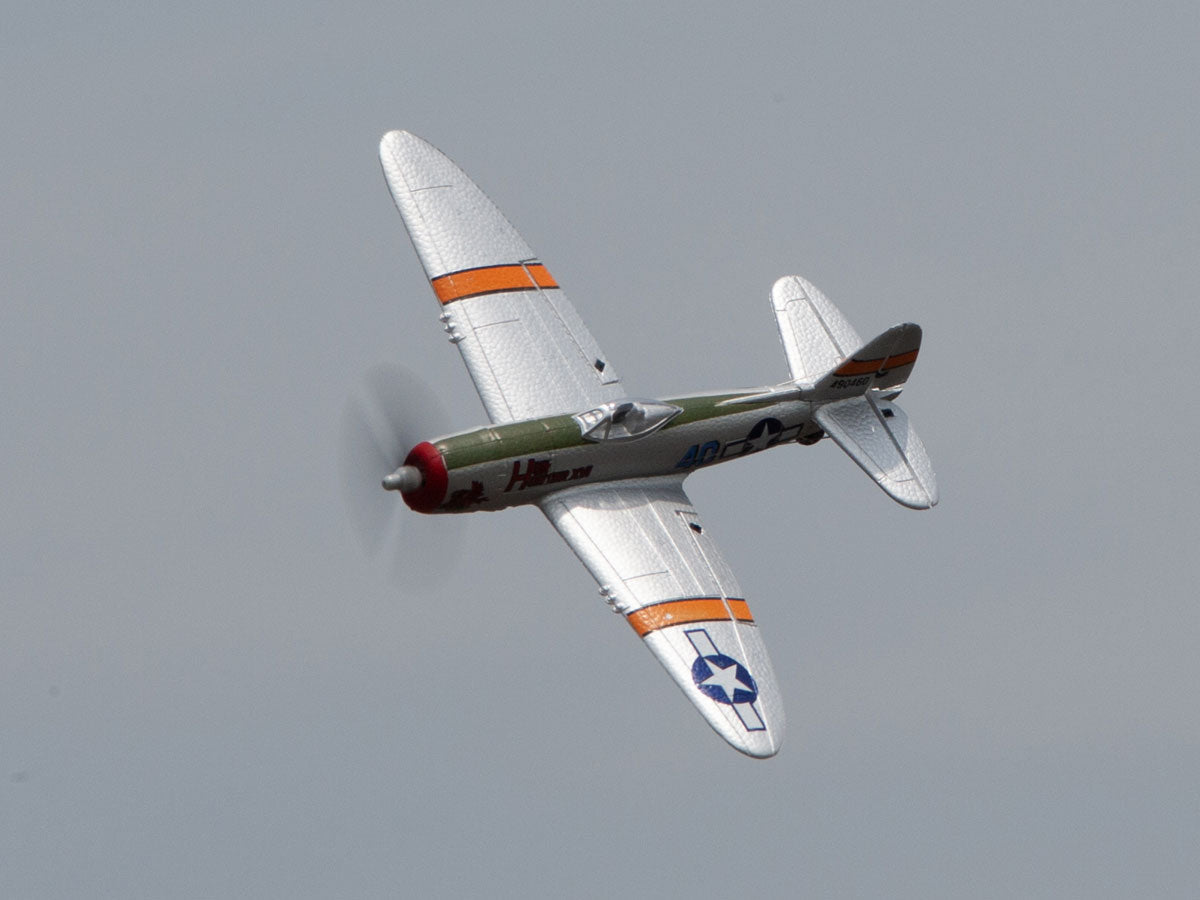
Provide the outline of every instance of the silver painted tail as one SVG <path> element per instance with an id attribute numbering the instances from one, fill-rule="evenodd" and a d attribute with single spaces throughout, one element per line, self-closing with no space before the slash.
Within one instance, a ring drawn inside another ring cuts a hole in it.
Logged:
<path id="1" fill-rule="evenodd" d="M 865 344 L 841 312 L 815 286 L 797 275 L 779 279 L 772 289 L 772 302 L 797 395 L 816 404 L 814 417 L 828 435 L 894 500 L 913 509 L 931 508 L 939 501 L 936 480 L 927 452 L 906 414 L 892 401 L 899 395 L 914 367 L 922 339 L 921 327 L 911 323 L 896 325 Z"/>

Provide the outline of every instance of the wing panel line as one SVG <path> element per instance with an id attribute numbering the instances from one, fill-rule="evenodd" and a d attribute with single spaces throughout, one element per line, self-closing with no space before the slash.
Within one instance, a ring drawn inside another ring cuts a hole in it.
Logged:
<path id="1" fill-rule="evenodd" d="M 809 292 L 802 287 L 802 292 L 806 303 L 812 313 L 813 313 L 833 345 L 837 353 L 842 356 L 846 356 L 846 352 L 817 307 L 814 299 L 810 296 Z"/>
<path id="2" fill-rule="evenodd" d="M 719 586 L 727 614 L 730 619 L 741 619 L 736 613 L 734 604 L 740 602 L 745 608 L 745 612 L 749 617 L 749 610 L 744 600 L 738 601 L 729 597 L 729 592 L 709 558 L 698 534 L 689 532 L 696 548 L 709 571 L 715 583 Z M 734 634 L 742 659 L 747 658 L 747 649 L 740 629 L 734 628 Z M 751 616 L 749 624 L 754 624 Z"/>

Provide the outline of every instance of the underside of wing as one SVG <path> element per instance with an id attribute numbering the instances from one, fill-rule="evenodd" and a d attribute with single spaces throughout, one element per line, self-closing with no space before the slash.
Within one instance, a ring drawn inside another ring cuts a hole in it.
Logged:
<path id="1" fill-rule="evenodd" d="M 379 152 L 387 182 L 435 294 L 442 307 L 442 320 L 461 353 L 492 422 L 503 422 L 582 411 L 624 394 L 614 369 L 546 267 L 487 196 L 445 155 L 417 136 L 395 130 L 383 136 Z"/>
<path id="2" fill-rule="evenodd" d="M 778 751 L 784 732 L 784 713 L 767 651 L 739 586 L 684 491 L 681 478 L 669 477 L 564 490 L 548 496 L 540 504 L 545 514 L 595 578 L 614 610 L 621 613 L 712 727 L 735 748 L 753 757 L 770 757 Z"/>

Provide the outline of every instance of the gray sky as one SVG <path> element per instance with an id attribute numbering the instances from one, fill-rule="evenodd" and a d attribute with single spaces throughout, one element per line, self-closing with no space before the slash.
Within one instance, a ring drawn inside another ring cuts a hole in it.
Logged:
<path id="1" fill-rule="evenodd" d="M 862 5 L 520 4 L 197 5 L 11 9 L 0 35 L 2 263 L 0 441 L 0 896 L 40 898 L 529 896 L 1194 897 L 1200 880 L 1196 426 L 1190 388 L 1200 320 L 1200 176 L 1197 171 L 1200 7 L 1187 2 Z M 766 296 L 775 277 L 805 274 L 867 335 L 908 319 L 926 328 L 922 358 L 903 401 L 935 460 L 943 503 L 924 515 L 895 506 L 831 445 L 784 449 L 695 475 L 687 486 L 740 578 L 773 657 L 790 720 L 783 753 L 765 764 L 739 756 L 712 733 L 625 625 L 607 612 L 590 577 L 535 510 L 472 516 L 460 532 L 412 515 L 397 540 L 422 548 L 401 583 L 361 553 L 345 518 L 336 467 L 339 416 L 370 365 L 402 360 L 436 385 L 455 429 L 485 420 L 385 188 L 375 153 L 380 134 L 401 126 L 438 144 L 485 188 L 547 263 L 638 395 L 779 382 L 787 370 Z M 428 537 L 462 542 L 441 578 Z"/>

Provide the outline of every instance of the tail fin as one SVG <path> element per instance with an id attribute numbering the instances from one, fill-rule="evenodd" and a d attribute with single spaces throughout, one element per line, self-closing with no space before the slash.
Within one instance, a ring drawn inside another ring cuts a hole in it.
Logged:
<path id="1" fill-rule="evenodd" d="M 918 354 L 922 336 L 920 326 L 910 323 L 893 326 L 854 352 L 819 379 L 810 391 L 806 391 L 806 398 L 817 400 L 831 400 L 860 395 L 871 389 L 882 390 L 896 388 L 892 396 L 897 395 L 911 373 Z"/>
<path id="2" fill-rule="evenodd" d="M 812 389 L 803 392 L 803 396 L 817 404 L 814 417 L 828 435 L 897 502 L 914 509 L 929 509 L 939 501 L 933 469 L 924 446 L 903 410 L 893 402 L 912 370 L 918 353 L 922 332 L 918 325 L 909 323 L 894 326 L 866 344 L 819 379 Z"/>
<path id="3" fill-rule="evenodd" d="M 915 510 L 932 507 L 939 501 L 936 480 L 927 452 L 905 413 L 893 402 L 913 370 L 922 339 L 921 327 L 910 323 L 896 325 L 865 344 L 842 314 L 813 284 L 795 275 L 779 279 L 772 289 L 772 301 L 794 384 L 794 395 L 815 403 L 814 417 L 827 434 L 896 501 Z"/>
<path id="4" fill-rule="evenodd" d="M 903 384 L 911 371 L 921 342 L 921 329 L 913 324 L 898 325 L 866 344 L 837 307 L 811 283 L 797 275 L 778 279 L 772 288 L 772 302 L 793 381 L 802 388 L 825 387 L 829 400 L 859 394 L 870 388 L 893 388 Z M 838 381 L 851 383 L 834 387 Z M 869 382 L 858 381 L 868 375 Z"/>

